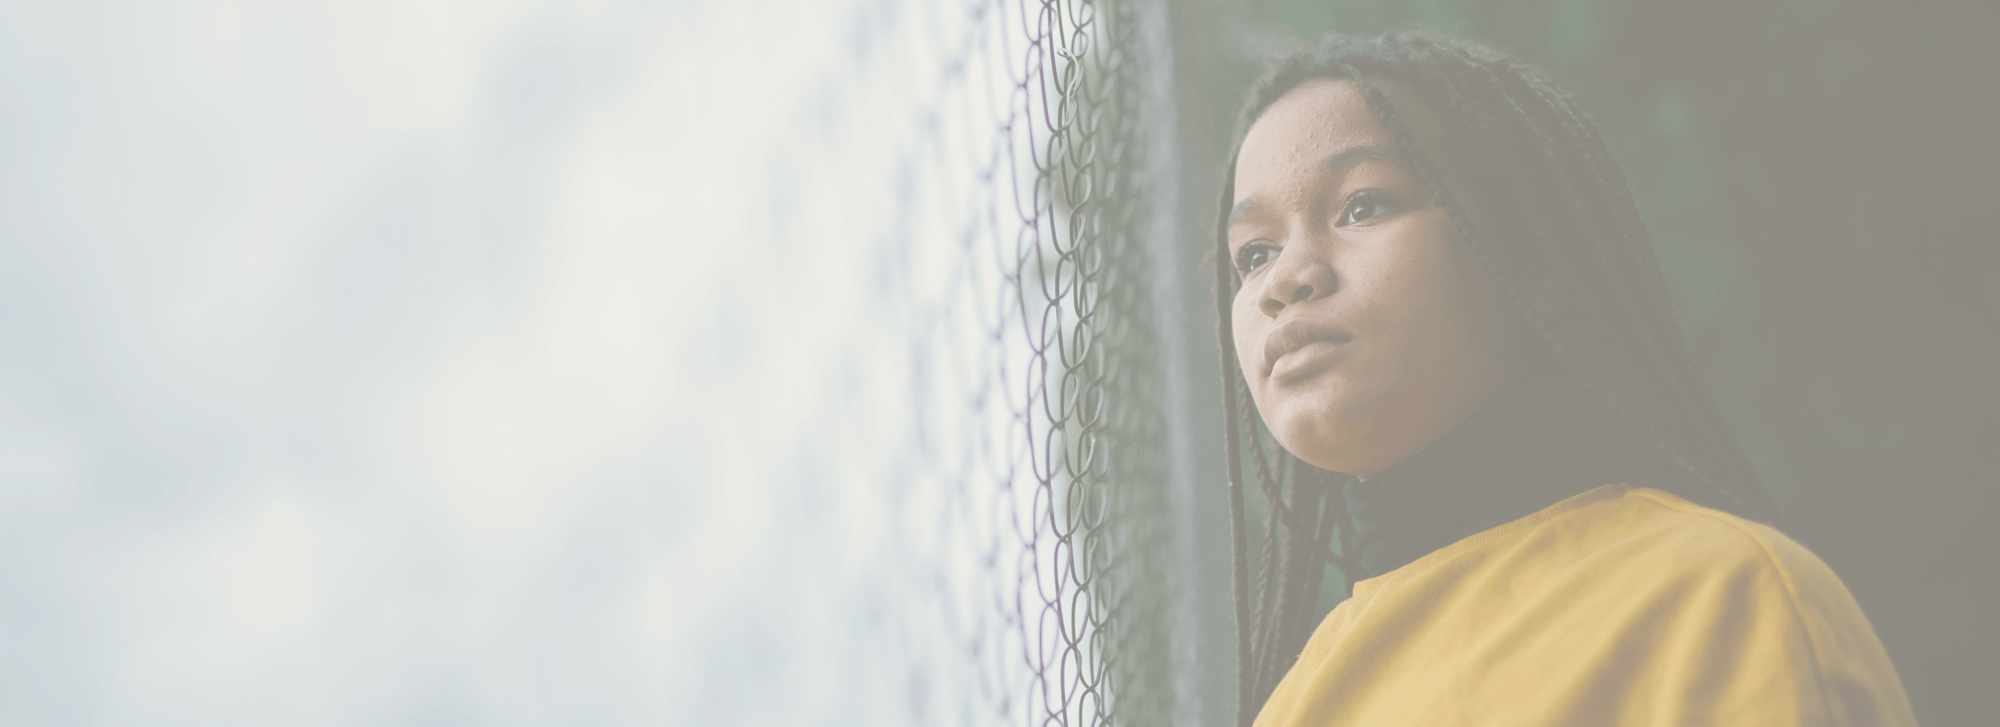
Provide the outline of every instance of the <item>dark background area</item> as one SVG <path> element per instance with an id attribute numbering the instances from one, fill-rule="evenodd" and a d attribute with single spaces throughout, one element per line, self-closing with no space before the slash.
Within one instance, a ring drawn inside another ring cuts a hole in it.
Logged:
<path id="1" fill-rule="evenodd" d="M 1786 517 L 1783 528 L 1832 564 L 1866 610 L 1902 676 L 1921 723 L 1933 726 L 1997 724 L 1989 691 L 2000 687 L 2000 564 L 2000 479 L 1989 460 L 2000 443 L 2000 237 L 1990 220 L 2000 207 L 2000 2 L 1844 0 L 1622 2 L 1618 0 L 1356 0 L 1173 1 L 1173 29 L 1185 169 L 1183 221 L 1193 245 L 1205 241 L 1235 107 L 1262 59 L 1289 43 L 1340 33 L 1426 30 L 1485 42 L 1547 68 L 1598 121 L 1631 183 L 1655 242 L 1695 356 Z"/>

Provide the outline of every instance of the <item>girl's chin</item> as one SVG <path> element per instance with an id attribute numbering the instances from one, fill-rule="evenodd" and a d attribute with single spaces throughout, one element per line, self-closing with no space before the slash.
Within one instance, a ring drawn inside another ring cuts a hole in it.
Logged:
<path id="1" fill-rule="evenodd" d="M 1348 472 L 1359 467 L 1361 458 L 1354 455 L 1367 448 L 1352 446 L 1356 439 L 1353 432 L 1319 426 L 1274 428 L 1273 433 L 1280 444 L 1295 457 L 1318 468 L 1339 472 Z"/>

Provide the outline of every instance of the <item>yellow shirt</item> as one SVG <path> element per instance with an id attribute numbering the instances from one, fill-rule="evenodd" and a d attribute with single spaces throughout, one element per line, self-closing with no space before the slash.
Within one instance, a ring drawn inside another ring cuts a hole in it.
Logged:
<path id="1" fill-rule="evenodd" d="M 1441 725 L 1519 726 L 1787 725 L 1915 725 L 1911 708 L 1890 662 L 1862 612 L 1835 574 L 1808 550 L 1774 529 L 1649 488 L 1607 484 L 1527 516 L 1466 537 L 1388 573 L 1356 583 L 1353 596 L 1329 614 L 1258 715 L 1257 727 Z"/>

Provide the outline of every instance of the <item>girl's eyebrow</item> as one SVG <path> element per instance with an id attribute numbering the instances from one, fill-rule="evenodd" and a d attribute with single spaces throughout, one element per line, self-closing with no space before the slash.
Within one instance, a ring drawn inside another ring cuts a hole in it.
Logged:
<path id="1" fill-rule="evenodd" d="M 1394 161 L 1398 155 L 1395 150 L 1384 144 L 1373 142 L 1368 142 L 1347 147 L 1328 156 L 1321 163 L 1323 167 L 1331 171 L 1343 171 L 1364 161 L 1373 160 Z"/>
<path id="2" fill-rule="evenodd" d="M 1226 227 L 1232 227 L 1247 213 L 1253 210 L 1257 205 L 1255 197 L 1239 201 L 1232 209 L 1228 217 Z"/>
<path id="3" fill-rule="evenodd" d="M 1387 145 L 1375 142 L 1365 142 L 1344 148 L 1329 155 L 1321 161 L 1321 167 L 1329 171 L 1342 172 L 1365 161 L 1395 161 L 1399 156 L 1396 151 Z M 1254 197 L 1237 203 L 1230 212 L 1225 227 L 1232 227 L 1246 214 L 1255 209 L 1257 203 Z"/>

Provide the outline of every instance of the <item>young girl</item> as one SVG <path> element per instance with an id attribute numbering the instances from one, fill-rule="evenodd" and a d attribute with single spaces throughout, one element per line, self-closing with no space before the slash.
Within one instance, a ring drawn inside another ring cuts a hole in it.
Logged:
<path id="1" fill-rule="evenodd" d="M 1897 677 L 1864 615 L 1835 575 L 1811 553 L 1769 525 L 1776 513 L 1687 355 L 1650 244 L 1625 184 L 1594 127 L 1544 75 L 1482 46 L 1415 36 L 1338 39 L 1280 60 L 1250 92 L 1222 197 L 1218 284 L 1228 414 L 1232 515 L 1236 540 L 1240 723 L 1262 725 L 1909 725 L 1915 722 Z M 1247 563 L 1241 478 L 1247 464 L 1267 496 L 1262 565 L 1253 585 Z M 1352 595 L 1316 626 L 1310 621 L 1326 564 L 1345 572 Z M 1261 431 L 1283 448 L 1268 459 Z M 1246 422 L 1245 393 L 1259 418 Z"/>

